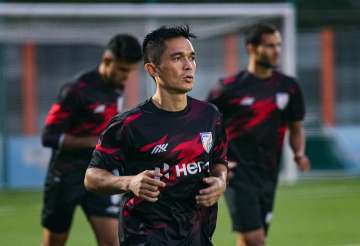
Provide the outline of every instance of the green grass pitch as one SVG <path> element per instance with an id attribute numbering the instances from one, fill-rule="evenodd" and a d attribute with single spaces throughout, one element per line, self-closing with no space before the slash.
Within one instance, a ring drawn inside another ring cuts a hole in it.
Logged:
<path id="1" fill-rule="evenodd" d="M 268 241 L 268 245 L 273 246 L 350 246 L 360 245 L 360 178 L 356 179 L 315 181 L 303 181 L 293 186 L 280 186 L 277 195 L 275 211 Z M 4 246 L 39 245 L 41 232 L 40 222 L 41 192 L 37 191 L 0 191 L 0 245 Z M 84 245 L 96 245 L 93 236 L 82 212 L 78 208 L 69 241 L 67 245 L 73 246 Z M 217 228 L 214 237 L 214 244 L 219 246 L 234 245 L 234 238 L 230 231 L 230 223 L 225 204 L 221 199 Z"/>

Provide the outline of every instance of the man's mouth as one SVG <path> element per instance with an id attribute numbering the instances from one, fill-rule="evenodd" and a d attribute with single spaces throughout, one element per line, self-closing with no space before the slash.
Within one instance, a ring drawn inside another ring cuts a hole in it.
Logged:
<path id="1" fill-rule="evenodd" d="M 190 75 L 187 75 L 183 77 L 186 82 L 192 82 L 194 80 L 194 76 Z"/>

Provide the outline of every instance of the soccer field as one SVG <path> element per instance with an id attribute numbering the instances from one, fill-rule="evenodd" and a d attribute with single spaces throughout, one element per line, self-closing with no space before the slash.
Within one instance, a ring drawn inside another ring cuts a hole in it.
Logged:
<path id="1" fill-rule="evenodd" d="M 360 177 L 359 179 L 315 181 L 303 181 L 294 186 L 281 186 L 278 191 L 275 212 L 268 242 L 269 246 L 308 246 L 360 246 Z M 40 222 L 41 192 L 35 191 L 0 191 L 0 246 L 27 245 L 39 245 L 41 232 Z M 96 245 L 93 236 L 82 212 L 78 209 L 68 245 Z M 223 199 L 220 203 L 219 219 L 214 239 L 214 245 L 234 245 L 234 239 L 230 231 L 230 222 Z"/>

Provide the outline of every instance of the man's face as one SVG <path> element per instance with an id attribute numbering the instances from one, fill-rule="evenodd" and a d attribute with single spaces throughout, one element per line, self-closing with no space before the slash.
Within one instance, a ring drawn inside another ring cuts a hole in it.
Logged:
<path id="1" fill-rule="evenodd" d="M 106 78 L 114 87 L 122 89 L 131 72 L 137 69 L 137 64 L 135 63 L 128 63 L 124 62 L 113 59 L 107 64 L 106 65 L 105 74 Z"/>
<path id="2" fill-rule="evenodd" d="M 165 89 L 170 93 L 181 94 L 186 93 L 192 90 L 193 86 L 196 67 L 195 56 L 194 48 L 189 40 L 183 37 L 180 37 L 171 39 L 165 41 L 166 47 L 160 59 L 160 63 L 157 67 L 158 76 L 156 79 L 159 86 Z"/>
<path id="3" fill-rule="evenodd" d="M 279 32 L 276 32 L 272 34 L 263 34 L 262 36 L 261 43 L 258 45 L 254 47 L 254 52 L 255 58 L 257 63 L 262 66 L 271 68 L 272 67 L 276 67 L 279 62 L 281 51 L 281 37 Z"/>

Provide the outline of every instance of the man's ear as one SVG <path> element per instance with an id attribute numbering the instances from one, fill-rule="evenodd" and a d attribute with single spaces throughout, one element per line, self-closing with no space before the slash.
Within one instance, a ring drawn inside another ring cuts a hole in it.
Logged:
<path id="1" fill-rule="evenodd" d="M 147 72 L 150 76 L 154 78 L 158 76 L 158 70 L 155 64 L 153 63 L 148 63 L 144 64 L 144 67 Z"/>
<path id="2" fill-rule="evenodd" d="M 103 62 L 106 66 L 110 65 L 113 60 L 112 58 L 105 56 L 103 58 Z"/>
<path id="3" fill-rule="evenodd" d="M 105 65 L 109 65 L 110 64 L 114 61 L 114 57 L 110 51 L 108 50 L 106 50 L 103 55 L 102 60 L 102 61 Z"/>
<path id="4" fill-rule="evenodd" d="M 248 44 L 247 43 L 246 48 L 249 54 L 257 52 L 256 51 L 256 46 L 252 44 Z"/>

